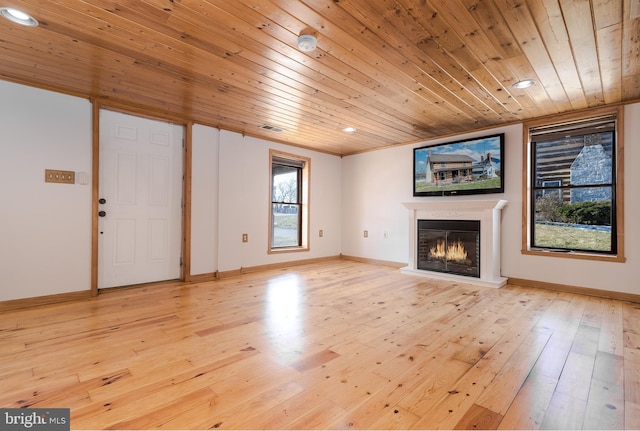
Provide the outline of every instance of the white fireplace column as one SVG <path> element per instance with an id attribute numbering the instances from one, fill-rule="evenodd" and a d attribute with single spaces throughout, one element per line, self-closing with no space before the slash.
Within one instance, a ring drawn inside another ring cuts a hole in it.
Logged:
<path id="1" fill-rule="evenodd" d="M 501 258 L 501 210 L 509 203 L 505 200 L 478 200 L 470 201 L 457 200 L 453 201 L 410 202 L 402 204 L 409 210 L 409 257 L 407 267 L 400 269 L 405 273 L 422 276 L 498 288 L 506 284 L 507 278 L 501 276 L 500 262 Z M 480 220 L 480 278 L 471 277 L 425 270 L 417 269 L 417 220 Z"/>

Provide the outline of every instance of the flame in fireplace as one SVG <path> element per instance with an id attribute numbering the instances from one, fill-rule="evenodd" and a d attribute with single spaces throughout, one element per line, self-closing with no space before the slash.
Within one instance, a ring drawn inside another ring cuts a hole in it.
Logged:
<path id="1" fill-rule="evenodd" d="M 445 251 L 445 241 L 438 240 L 436 247 L 430 247 L 430 255 L 438 259 L 445 259 L 449 261 L 460 262 L 465 262 L 467 259 L 467 252 L 462 241 L 458 240 L 449 245 Z"/>

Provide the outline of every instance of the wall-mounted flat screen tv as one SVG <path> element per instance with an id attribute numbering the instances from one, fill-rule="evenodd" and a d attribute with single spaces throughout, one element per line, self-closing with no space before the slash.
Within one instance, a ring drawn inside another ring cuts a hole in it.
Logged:
<path id="1" fill-rule="evenodd" d="M 497 134 L 483 137 L 461 140 L 414 149 L 413 196 L 449 196 L 494 193 L 504 193 L 504 134 Z"/>

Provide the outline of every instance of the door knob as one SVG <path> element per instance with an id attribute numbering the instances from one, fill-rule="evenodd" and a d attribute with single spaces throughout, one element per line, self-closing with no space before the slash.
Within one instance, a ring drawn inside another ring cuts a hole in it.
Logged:
<path id="1" fill-rule="evenodd" d="M 99 217 L 104 217 L 106 216 L 106 212 L 104 211 L 99 211 L 99 214 L 98 212 Z"/>

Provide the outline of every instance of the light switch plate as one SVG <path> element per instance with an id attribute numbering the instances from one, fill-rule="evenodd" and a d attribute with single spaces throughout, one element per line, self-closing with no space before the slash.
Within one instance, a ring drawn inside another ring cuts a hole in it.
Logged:
<path id="1" fill-rule="evenodd" d="M 75 184 L 75 171 L 54 170 L 50 169 L 45 169 L 45 182 L 59 183 L 70 184 Z"/>

